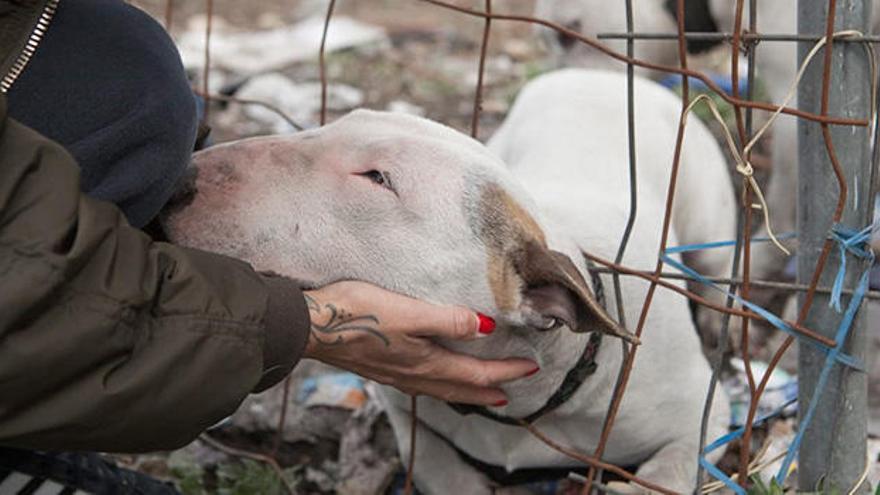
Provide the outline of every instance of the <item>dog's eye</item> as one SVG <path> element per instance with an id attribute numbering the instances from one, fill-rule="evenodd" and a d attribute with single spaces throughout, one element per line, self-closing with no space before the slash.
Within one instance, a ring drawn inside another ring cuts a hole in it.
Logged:
<path id="1" fill-rule="evenodd" d="M 374 183 L 378 185 L 386 188 L 392 191 L 394 191 L 389 175 L 385 172 L 377 170 L 370 170 L 365 172 L 358 174 L 359 175 L 366 178 L 370 180 Z"/>
<path id="2" fill-rule="evenodd" d="M 385 185 L 386 181 L 386 177 L 382 172 L 375 170 L 371 170 L 362 174 L 362 175 L 368 178 L 378 185 Z"/>
<path id="3" fill-rule="evenodd" d="M 555 317 L 545 317 L 539 326 L 539 330 L 553 330 L 558 328 L 562 326 L 564 322 L 560 319 Z"/>

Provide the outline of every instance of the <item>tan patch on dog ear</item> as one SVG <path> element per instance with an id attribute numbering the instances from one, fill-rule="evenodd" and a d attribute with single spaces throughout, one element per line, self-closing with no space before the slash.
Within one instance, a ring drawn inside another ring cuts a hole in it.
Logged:
<path id="1" fill-rule="evenodd" d="M 520 298 L 518 296 L 521 290 L 521 283 L 512 264 L 508 261 L 502 253 L 494 250 L 490 250 L 488 260 L 488 276 L 489 284 L 493 293 L 496 305 L 501 311 L 510 311 L 514 309 L 518 306 Z"/>
<path id="2" fill-rule="evenodd" d="M 519 232 L 524 239 L 532 239 L 543 245 L 547 245 L 544 233 L 534 218 L 508 194 L 495 185 L 495 190 L 492 195 L 502 204 L 502 211 L 508 214 L 510 219 L 513 221 L 515 230 Z"/>
<path id="3" fill-rule="evenodd" d="M 479 193 L 479 204 L 475 215 L 471 217 L 472 226 L 487 248 L 488 264 L 488 280 L 497 307 L 503 311 L 515 310 L 520 303 L 522 287 L 521 278 L 512 262 L 512 253 L 519 249 L 524 239 L 530 239 L 545 244 L 544 234 L 533 217 L 497 184 L 490 183 L 483 185 Z"/>

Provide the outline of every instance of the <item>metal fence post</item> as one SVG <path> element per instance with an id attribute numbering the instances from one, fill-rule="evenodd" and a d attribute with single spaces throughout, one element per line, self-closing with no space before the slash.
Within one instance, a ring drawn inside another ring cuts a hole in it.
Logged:
<path id="1" fill-rule="evenodd" d="M 807 429 L 799 452 L 798 479 L 800 491 L 814 491 L 821 484 L 825 491 L 837 489 L 846 494 L 855 484 L 866 467 L 866 443 L 867 378 L 865 373 L 835 365 L 811 424 Z M 823 244 L 829 233 L 833 213 L 838 202 L 839 189 L 826 149 L 820 125 L 802 120 L 798 124 L 799 153 L 798 208 L 798 281 L 809 283 Z M 870 223 L 873 200 L 870 196 L 870 173 L 869 130 L 865 128 L 832 126 L 831 135 L 849 189 L 841 224 L 860 229 Z M 829 114 L 863 119 L 870 114 L 870 65 L 864 49 L 859 43 L 834 43 L 832 57 Z M 826 355 L 810 344 L 802 342 L 799 347 L 799 394 L 800 414 L 804 413 L 815 388 Z M 870 10 L 870 0 L 838 0 L 835 17 L 835 30 L 852 29 L 867 32 Z M 823 64 L 820 52 L 807 72 L 799 89 L 799 105 L 802 110 L 819 113 L 821 104 Z M 829 295 L 817 293 L 804 325 L 833 338 L 842 315 L 828 305 Z M 824 34 L 827 18 L 828 2 L 823 0 L 798 0 L 798 29 L 801 34 Z M 866 356 L 866 312 L 861 310 L 853 325 L 845 352 L 864 360 Z M 819 284 L 830 286 L 839 267 L 839 255 L 834 247 Z M 846 288 L 854 288 L 866 264 L 851 258 L 847 262 Z M 812 47 L 811 43 L 800 43 L 798 57 L 801 61 Z M 858 493 L 866 493 L 869 488 L 865 483 Z M 850 299 L 847 295 L 843 300 L 844 308 Z M 799 307 L 805 301 L 801 295 Z"/>

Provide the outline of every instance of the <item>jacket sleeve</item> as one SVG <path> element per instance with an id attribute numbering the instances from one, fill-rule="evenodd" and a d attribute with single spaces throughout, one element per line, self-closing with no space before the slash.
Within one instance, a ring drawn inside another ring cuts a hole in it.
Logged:
<path id="1" fill-rule="evenodd" d="M 248 393 L 266 388 L 286 376 L 302 353 L 308 336 L 309 318 L 303 295 L 292 280 L 257 274 L 248 264 L 222 256 L 156 242 L 128 224 L 116 206 L 91 199 L 79 193 L 79 169 L 63 148 L 7 117 L 5 100 L 0 94 L 0 445 L 53 450 L 141 451 L 174 448 L 189 442 L 205 428 L 232 413 Z"/>

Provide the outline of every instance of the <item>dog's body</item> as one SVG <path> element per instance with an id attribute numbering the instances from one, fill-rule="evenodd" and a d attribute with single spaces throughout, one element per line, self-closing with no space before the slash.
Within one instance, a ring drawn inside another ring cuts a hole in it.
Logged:
<path id="1" fill-rule="evenodd" d="M 555 393 L 588 344 L 592 332 L 617 333 L 593 298 L 581 249 L 612 258 L 626 218 L 628 200 L 624 161 L 608 149 L 624 130 L 581 129 L 578 139 L 595 141 L 596 154 L 578 157 L 578 164 L 562 164 L 562 156 L 550 156 L 543 171 L 522 163 L 513 167 L 514 174 L 528 183 L 528 194 L 500 161 L 477 142 L 442 126 L 415 117 L 358 111 L 324 128 L 287 137 L 253 139 L 213 148 L 196 156 L 198 191 L 189 206 L 165 220 L 172 240 L 245 258 L 261 269 L 271 269 L 315 286 L 342 279 L 360 279 L 433 302 L 465 305 L 495 317 L 500 325 L 490 337 L 471 342 L 442 342 L 452 349 L 483 357 L 523 356 L 535 360 L 542 369 L 536 375 L 503 385 L 510 405 L 492 409 L 497 414 L 521 418 L 539 409 Z M 694 484 L 699 425 L 711 370 L 702 354 L 684 298 L 663 289 L 656 291 L 628 388 L 603 459 L 623 465 L 642 464 L 637 474 L 682 492 Z M 489 478 L 463 460 L 455 448 L 480 461 L 508 469 L 573 466 L 579 463 L 547 447 L 523 429 L 475 415 L 461 415 L 444 402 L 423 396 L 420 400 L 415 473 L 419 489 L 428 494 L 491 494 Z M 606 336 L 596 356 L 597 369 L 566 402 L 537 420 L 536 426 L 553 438 L 586 454 L 595 449 L 622 358 L 619 342 Z M 653 269 L 659 245 L 658 213 L 665 188 L 664 173 L 647 169 L 640 179 L 641 214 L 625 262 L 638 268 Z M 405 460 L 409 449 L 409 397 L 383 386 L 383 398 Z M 627 323 L 634 327 L 649 286 L 644 280 L 622 277 Z M 656 141 L 671 149 L 675 130 L 675 109 L 659 106 Z M 728 418 L 726 397 L 717 394 L 709 436 L 724 433 Z M 521 140 L 511 122 L 492 144 L 504 154 L 504 136 Z M 565 320 L 564 328 L 540 331 L 535 325 L 550 317 Z M 380 170 L 389 180 L 385 188 L 369 182 L 363 172 Z M 685 168 L 705 152 L 687 140 Z M 610 277 L 603 274 L 608 309 L 616 307 Z M 510 122 L 527 117 L 548 122 L 548 115 L 522 116 L 515 108 Z M 695 192 L 687 180 L 679 192 L 683 197 Z M 542 306 L 538 292 L 560 305 Z M 596 82 L 615 76 L 597 72 Z M 680 241 L 673 229 L 669 245 Z"/>
<path id="2" fill-rule="evenodd" d="M 794 117 L 781 115 L 773 126 L 772 159 L 772 176 L 765 191 L 772 227 L 775 233 L 793 232 L 796 227 L 797 178 L 797 123 Z M 540 0 L 536 3 L 535 14 L 563 25 L 576 26 L 583 34 L 594 37 L 600 32 L 625 32 L 624 9 L 622 2 L 612 8 L 600 0 Z M 757 50 L 756 72 L 773 103 L 781 105 L 795 79 L 797 70 L 797 44 L 786 42 L 761 43 Z M 561 44 L 559 37 L 543 27 L 542 33 L 560 65 L 572 67 L 608 67 L 623 71 L 627 66 L 579 43 Z M 758 32 L 770 34 L 797 34 L 797 0 L 758 0 L 756 18 Z M 675 33 L 677 27 L 666 0 L 637 0 L 633 2 L 634 31 L 646 33 Z M 786 263 L 786 255 L 771 243 L 764 242 L 752 245 L 750 274 L 756 279 L 771 279 L 780 277 Z M 676 42 L 648 40 L 636 42 L 636 57 L 646 61 L 669 66 L 678 66 L 678 48 Z M 719 31 L 731 32 L 734 26 L 736 3 L 730 0 L 708 0 L 708 10 Z M 880 31 L 880 0 L 870 0 L 871 15 L 867 25 L 872 33 Z M 625 53 L 624 41 L 602 40 L 619 53 Z M 749 29 L 749 2 L 745 2 L 742 20 L 743 29 Z M 762 225 L 758 237 L 767 237 L 766 225 Z M 787 106 L 798 106 L 795 96 Z"/>
<path id="3" fill-rule="evenodd" d="M 618 229 L 606 232 L 610 239 L 620 240 L 630 208 L 626 108 L 626 78 L 619 72 L 567 69 L 541 77 L 524 88 L 505 122 L 489 143 L 542 206 L 560 213 L 560 221 L 584 220 L 575 214 L 580 208 L 596 207 L 591 201 L 601 201 L 603 214 L 612 212 L 624 216 L 608 223 Z M 725 160 L 712 135 L 696 116 L 691 116 L 687 123 L 673 207 L 672 231 L 678 236 L 667 245 L 692 244 L 731 239 L 735 232 L 735 199 Z M 646 79 L 635 78 L 636 116 L 636 155 L 639 201 L 635 230 L 642 235 L 653 235 L 658 249 L 681 104 L 673 93 Z M 713 275 L 729 274 L 730 252 L 726 248 L 696 252 L 690 261 L 700 271 Z M 574 236 L 584 231 L 580 228 L 567 228 Z M 652 257 L 645 269 L 653 269 L 656 258 Z"/>

